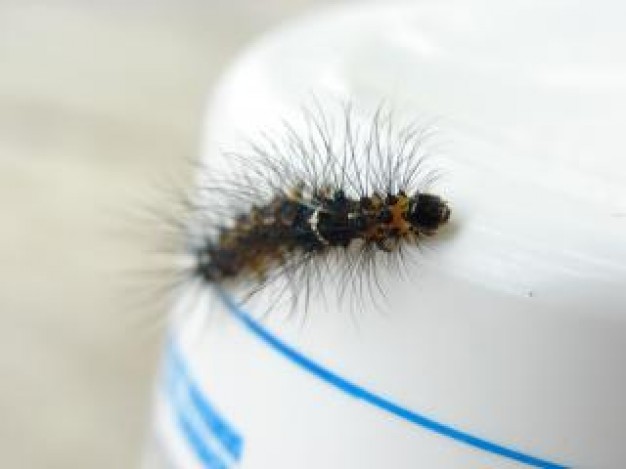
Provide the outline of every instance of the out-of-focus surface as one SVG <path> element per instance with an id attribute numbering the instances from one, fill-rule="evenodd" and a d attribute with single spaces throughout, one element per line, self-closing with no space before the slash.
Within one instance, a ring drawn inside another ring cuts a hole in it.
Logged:
<path id="1" fill-rule="evenodd" d="M 133 308 L 135 293 L 124 294 L 127 275 L 130 287 L 141 283 L 141 272 L 132 272 L 132 266 L 141 266 L 145 249 L 142 239 L 126 231 L 142 202 L 153 203 L 154 182 L 167 180 L 170 174 L 185 174 L 186 159 L 196 154 L 206 93 L 229 59 L 254 36 L 308 7 L 314 0 L 233 1 L 79 2 L 30 3 L 15 0 L 0 2 L 0 210 L 4 217 L 0 239 L 0 466 L 14 468 L 120 468 L 137 466 L 146 429 L 151 385 L 158 357 L 163 312 L 159 308 Z M 148 317 L 133 317 L 145 309 Z"/>

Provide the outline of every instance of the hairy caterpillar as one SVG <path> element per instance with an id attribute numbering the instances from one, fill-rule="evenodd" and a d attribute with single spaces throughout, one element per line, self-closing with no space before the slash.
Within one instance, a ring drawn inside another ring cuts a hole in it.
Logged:
<path id="1" fill-rule="evenodd" d="M 301 125 L 285 122 L 276 134 L 252 141 L 246 151 L 228 153 L 230 171 L 217 173 L 210 167 L 203 167 L 200 187 L 187 223 L 185 249 L 192 261 L 186 276 L 204 283 L 224 285 L 248 285 L 249 296 L 280 280 L 279 297 L 287 291 L 294 305 L 303 297 L 307 303 L 311 290 L 323 289 L 325 281 L 340 282 L 363 294 L 363 277 L 370 281 L 367 291 L 380 288 L 376 279 L 382 252 L 388 266 L 400 270 L 401 264 L 388 261 L 402 259 L 406 248 L 417 246 L 424 237 L 433 236 L 450 218 L 450 209 L 446 201 L 427 189 L 438 173 L 425 168 L 425 145 L 430 133 L 420 125 L 412 123 L 396 127 L 390 112 L 380 108 L 367 120 L 358 119 L 351 105 L 341 107 L 340 119 L 332 119 L 318 107 L 303 110 Z"/>

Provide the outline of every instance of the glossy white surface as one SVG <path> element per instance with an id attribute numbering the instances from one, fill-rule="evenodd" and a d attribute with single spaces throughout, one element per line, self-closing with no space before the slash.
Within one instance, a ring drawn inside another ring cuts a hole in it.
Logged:
<path id="1" fill-rule="evenodd" d="M 626 372 L 622 362 L 626 354 L 626 147 L 621 132 L 626 116 L 626 60 L 622 48 L 624 35 L 617 4 L 607 8 L 555 3 L 551 4 L 432 3 L 399 8 L 376 6 L 340 9 L 308 18 L 261 40 L 228 73 L 214 98 L 206 129 L 206 161 L 225 165 L 217 149 L 236 144 L 239 136 L 267 129 L 280 118 L 291 115 L 314 93 L 319 99 L 345 97 L 370 110 L 384 98 L 404 115 L 436 120 L 444 143 L 440 161 L 447 173 L 440 187 L 453 208 L 453 225 L 407 275 L 410 280 L 390 285 L 386 312 L 358 311 L 358 331 L 349 312 L 314 301 L 304 324 L 274 314 L 266 322 L 277 335 L 339 373 L 410 408 L 496 442 L 573 467 L 619 467 L 626 458 L 622 429 L 626 418 Z M 474 450 L 412 426 L 344 396 L 304 374 L 229 320 L 196 330 L 207 310 L 199 308 L 195 319 L 183 328 L 182 340 L 191 363 L 210 395 L 241 429 L 246 440 L 243 468 L 509 467 L 510 461 Z"/>

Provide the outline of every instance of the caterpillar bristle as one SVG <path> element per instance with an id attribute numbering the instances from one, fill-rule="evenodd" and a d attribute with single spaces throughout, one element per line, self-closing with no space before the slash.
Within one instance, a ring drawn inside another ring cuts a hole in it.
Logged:
<path id="1" fill-rule="evenodd" d="M 250 292 L 257 292 L 280 278 L 296 304 L 299 297 L 310 298 L 313 280 L 319 287 L 332 269 L 348 283 L 363 274 L 375 276 L 367 282 L 377 284 L 378 251 L 397 257 L 398 269 L 405 261 L 406 247 L 419 245 L 425 237 L 433 236 L 450 218 L 450 208 L 446 201 L 429 190 L 428 184 L 437 177 L 435 171 L 424 169 L 425 132 L 413 123 L 398 127 L 392 124 L 391 114 L 379 108 L 367 124 L 356 123 L 353 106 L 345 106 L 339 126 L 318 107 L 304 111 L 300 130 L 292 123 L 285 123 L 275 138 L 264 132 L 261 139 L 251 142 L 247 151 L 228 153 L 233 166 L 227 175 L 208 170 L 203 172 L 195 206 L 187 223 L 187 252 L 196 259 L 191 276 L 209 284 L 230 285 L 247 284 Z M 363 282 L 351 288 L 364 290 Z"/>

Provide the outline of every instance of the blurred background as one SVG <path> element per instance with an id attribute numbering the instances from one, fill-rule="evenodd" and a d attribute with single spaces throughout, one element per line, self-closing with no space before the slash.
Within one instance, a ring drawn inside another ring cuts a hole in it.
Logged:
<path id="1" fill-rule="evenodd" d="M 155 182 L 190 173 L 188 159 L 196 155 L 206 95 L 230 60 L 248 43 L 268 29 L 323 2 L 312 0 L 229 1 L 183 0 L 77 1 L 32 2 L 0 0 L 0 211 L 6 215 L 0 233 L 0 468 L 137 468 L 148 425 L 152 384 L 157 368 L 165 307 L 160 302 L 137 304 L 134 288 L 141 288 L 147 238 L 131 234 L 143 208 L 159 201 Z"/>

